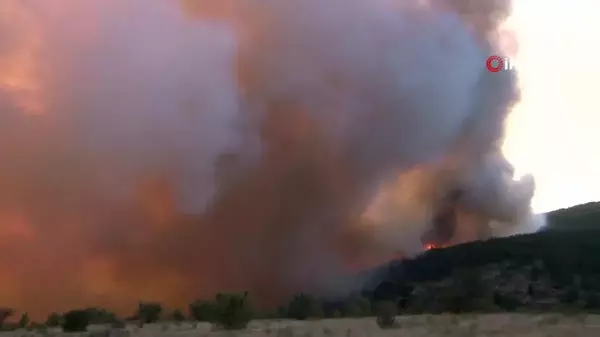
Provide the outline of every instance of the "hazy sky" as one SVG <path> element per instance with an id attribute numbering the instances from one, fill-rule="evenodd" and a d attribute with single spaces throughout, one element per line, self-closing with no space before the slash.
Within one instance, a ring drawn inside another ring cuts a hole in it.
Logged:
<path id="1" fill-rule="evenodd" d="M 505 144 L 505 152 L 521 173 L 531 173 L 536 177 L 537 189 L 533 205 L 535 210 L 541 212 L 585 202 L 600 200 L 600 117 L 600 86 L 597 81 L 600 77 L 600 65 L 597 60 L 600 50 L 600 23 L 598 17 L 600 10 L 600 0 L 515 0 L 514 11 L 510 24 L 517 31 L 519 43 L 517 61 L 523 97 L 509 123 L 508 139 Z"/>

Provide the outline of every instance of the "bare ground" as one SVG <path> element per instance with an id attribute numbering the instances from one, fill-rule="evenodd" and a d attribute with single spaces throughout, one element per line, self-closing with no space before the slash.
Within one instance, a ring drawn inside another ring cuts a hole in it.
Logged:
<path id="1" fill-rule="evenodd" d="M 118 330 L 103 326 L 91 326 L 88 332 L 67 334 L 59 331 L 35 332 L 24 330 L 0 333 L 0 337 L 161 337 L 363 337 L 418 337 L 422 336 L 483 337 L 501 336 L 544 337 L 600 337 L 600 315 L 577 315 L 545 314 L 541 315 L 521 314 L 491 314 L 487 315 L 436 315 L 398 316 L 396 327 L 388 329 L 380 329 L 373 318 L 355 319 L 329 319 L 310 321 L 276 320 L 254 320 L 244 331 L 224 331 L 214 327 L 207 323 L 183 323 L 179 324 L 165 323 L 150 324 L 141 328 L 131 325 L 122 330 Z"/>

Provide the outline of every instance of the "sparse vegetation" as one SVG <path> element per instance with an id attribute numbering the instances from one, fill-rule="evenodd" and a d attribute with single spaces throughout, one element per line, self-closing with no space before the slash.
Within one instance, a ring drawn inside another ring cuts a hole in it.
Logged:
<path id="1" fill-rule="evenodd" d="M 62 327 L 63 331 L 68 332 L 75 332 L 86 331 L 89 324 L 89 315 L 88 311 L 84 310 L 71 310 L 64 314 L 63 317 Z"/>
<path id="2" fill-rule="evenodd" d="M 110 324 L 117 319 L 116 314 L 104 308 L 91 307 L 85 309 L 88 315 L 89 320 L 89 324 Z"/>
<path id="3" fill-rule="evenodd" d="M 196 300 L 189 305 L 190 316 L 194 319 L 201 322 L 216 322 L 218 318 L 218 311 L 219 309 L 217 303 L 213 301 Z"/>
<path id="4" fill-rule="evenodd" d="M 178 323 L 184 321 L 186 318 L 184 313 L 179 309 L 175 309 L 171 314 L 171 319 L 172 317 L 173 321 L 178 322 Z"/>
<path id="5" fill-rule="evenodd" d="M 324 314 L 322 305 L 319 300 L 312 296 L 304 293 L 301 293 L 294 296 L 288 308 L 287 313 L 288 317 L 300 320 L 323 318 Z"/>
<path id="6" fill-rule="evenodd" d="M 62 325 L 62 316 L 59 314 L 54 312 L 49 315 L 45 323 L 46 326 L 51 327 L 57 327 Z"/>
<path id="7" fill-rule="evenodd" d="M 157 302 L 140 302 L 138 308 L 138 317 L 141 324 L 153 323 L 157 322 L 159 319 L 163 309 L 161 304 Z"/>
<path id="8" fill-rule="evenodd" d="M 248 292 L 244 292 L 243 294 L 217 294 L 216 299 L 218 307 L 218 314 L 217 323 L 226 329 L 231 330 L 244 329 L 253 317 L 253 314 L 250 301 L 248 296 Z"/>
<path id="9" fill-rule="evenodd" d="M 27 313 L 23 313 L 21 316 L 21 317 L 18 324 L 20 328 L 27 328 L 29 325 L 30 321 L 29 316 Z"/>

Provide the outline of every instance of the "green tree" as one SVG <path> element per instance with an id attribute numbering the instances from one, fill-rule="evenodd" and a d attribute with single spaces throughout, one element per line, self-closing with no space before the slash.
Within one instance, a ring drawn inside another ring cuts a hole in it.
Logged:
<path id="1" fill-rule="evenodd" d="M 64 332 L 77 332 L 86 331 L 89 324 L 89 315 L 88 311 L 84 310 L 71 310 L 64 314 L 63 317 L 62 327 Z"/>
<path id="2" fill-rule="evenodd" d="M 161 304 L 157 302 L 140 302 L 138 308 L 138 316 L 141 324 L 153 323 L 157 322 L 159 319 L 163 309 Z"/>
<path id="3" fill-rule="evenodd" d="M 299 320 L 305 320 L 311 318 L 322 318 L 324 315 L 322 304 L 317 299 L 310 295 L 301 293 L 294 296 L 289 305 L 288 309 L 288 313 L 289 317 Z"/>
<path id="4" fill-rule="evenodd" d="M 217 323 L 226 329 L 233 330 L 244 329 L 253 317 L 252 307 L 248 295 L 248 291 L 241 294 L 224 294 L 220 293 L 216 295 L 216 300 L 218 307 L 218 314 Z"/>
<path id="5" fill-rule="evenodd" d="M 29 313 L 23 313 L 20 318 L 19 323 L 18 322 L 20 328 L 27 328 L 30 322 L 30 320 L 28 314 Z"/>

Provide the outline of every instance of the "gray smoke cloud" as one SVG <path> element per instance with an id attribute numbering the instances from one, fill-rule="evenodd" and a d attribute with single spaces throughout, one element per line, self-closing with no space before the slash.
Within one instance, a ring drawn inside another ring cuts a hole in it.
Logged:
<path id="1" fill-rule="evenodd" d="M 89 1 L 7 0 L 0 5 L 0 74 L 0 231 L 3 235 L 1 262 L 14 276 L 1 282 L 0 292 L 10 303 L 44 312 L 92 302 L 125 310 L 141 298 L 163 300 L 178 306 L 195 297 L 210 296 L 216 291 L 248 289 L 263 303 L 274 304 L 298 289 L 338 295 L 357 285 L 348 275 L 401 254 L 408 255 L 422 251 L 421 235 L 431 229 L 433 216 L 447 193 L 458 188 L 465 196 L 453 206 L 461 215 L 448 243 L 481 238 L 462 233 L 471 227 L 486 229 L 487 236 L 533 229 L 529 207 L 534 181 L 513 182 L 511 169 L 499 151 L 505 118 L 518 97 L 514 72 L 490 73 L 485 69 L 485 58 L 498 51 L 494 30 L 509 11 L 508 2 L 472 1 L 312 0 L 232 0 L 216 4 L 202 1 L 118 0 Z M 33 285 L 45 279 L 43 295 Z"/>

